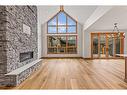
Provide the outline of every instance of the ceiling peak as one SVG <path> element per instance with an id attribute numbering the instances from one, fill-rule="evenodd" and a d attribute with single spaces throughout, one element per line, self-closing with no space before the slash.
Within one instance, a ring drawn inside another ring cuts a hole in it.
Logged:
<path id="1" fill-rule="evenodd" d="M 62 4 L 60 7 L 60 11 L 64 11 L 64 6 Z"/>

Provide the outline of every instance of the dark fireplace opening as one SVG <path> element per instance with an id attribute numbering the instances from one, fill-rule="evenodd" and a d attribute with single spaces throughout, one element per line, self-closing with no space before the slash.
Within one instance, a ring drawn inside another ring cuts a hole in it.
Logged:
<path id="1" fill-rule="evenodd" d="M 23 52 L 25 53 L 20 53 L 20 62 L 22 62 L 33 58 L 33 52 Z"/>

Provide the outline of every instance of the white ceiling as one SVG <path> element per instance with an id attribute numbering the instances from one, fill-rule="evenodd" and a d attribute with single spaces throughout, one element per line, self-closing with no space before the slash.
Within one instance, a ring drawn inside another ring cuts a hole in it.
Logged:
<path id="1" fill-rule="evenodd" d="M 82 24 L 86 23 L 85 22 L 94 11 L 97 7 L 98 6 L 64 6 L 64 10 L 71 16 L 80 23 Z M 38 13 L 39 11 L 38 15 L 40 19 L 41 17 L 41 22 L 40 20 L 41 24 L 42 24 L 46 22 L 52 17 L 59 11 L 59 6 L 39 6 L 37 7 L 38 9 Z"/>
<path id="2" fill-rule="evenodd" d="M 91 30 L 100 30 L 104 31 L 108 30 L 112 31 L 114 26 L 113 25 L 115 22 L 118 23 L 118 28 L 121 30 L 127 30 L 127 6 L 119 6 L 118 8 L 118 6 L 113 8 L 103 16 L 90 27 L 88 28 Z"/>

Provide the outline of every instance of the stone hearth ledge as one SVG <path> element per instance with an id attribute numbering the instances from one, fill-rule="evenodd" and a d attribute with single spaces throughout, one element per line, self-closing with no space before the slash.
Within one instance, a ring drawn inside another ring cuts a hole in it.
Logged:
<path id="1" fill-rule="evenodd" d="M 37 59 L 39 60 L 36 60 L 32 62 L 17 69 L 13 70 L 13 71 L 6 74 L 5 73 L 6 78 L 8 81 L 6 84 L 6 86 L 16 86 L 20 84 L 22 82 L 28 77 L 32 74 L 32 72 L 36 71 L 41 65 L 42 63 L 42 59 Z"/>

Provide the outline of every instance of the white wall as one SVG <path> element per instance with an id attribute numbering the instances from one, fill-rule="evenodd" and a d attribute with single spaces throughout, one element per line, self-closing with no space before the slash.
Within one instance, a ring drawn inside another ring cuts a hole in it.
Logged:
<path id="1" fill-rule="evenodd" d="M 76 54 L 47 54 L 47 23 L 46 23 L 42 25 L 42 32 L 41 30 L 42 34 L 42 47 L 43 45 L 42 50 L 42 57 L 82 57 L 82 25 L 78 23 L 77 25 L 78 39 L 77 37 L 78 40 L 77 45 L 78 43 L 77 47 L 78 45 L 77 49 L 78 53 Z"/>
<path id="2" fill-rule="evenodd" d="M 37 26 L 38 30 L 37 28 L 38 34 L 38 59 L 41 58 L 42 54 L 41 56 L 42 48 L 42 39 L 41 26 L 41 16 L 39 11 L 40 11 L 37 7 L 37 21 L 38 23 L 37 24 L 38 28 Z"/>
<path id="3" fill-rule="evenodd" d="M 83 51 L 82 49 L 83 53 L 83 58 L 90 58 L 91 56 L 91 39 L 90 32 L 88 31 L 83 31 L 83 39 L 84 37 L 83 42 Z"/>
<path id="4" fill-rule="evenodd" d="M 98 32 L 98 31 L 101 32 L 111 32 L 111 30 L 109 31 L 101 31 L 103 30 L 99 31 L 101 30 L 96 31 L 98 30 L 94 31 L 96 30 L 85 30 L 87 31 L 82 31 L 84 32 L 83 35 L 84 39 L 83 40 L 83 58 L 91 58 L 91 32 Z M 126 32 L 127 30 L 122 31 L 126 33 L 125 35 L 124 44 L 124 53 L 127 54 L 127 42 L 126 44 L 127 40 L 127 33 Z"/>

